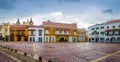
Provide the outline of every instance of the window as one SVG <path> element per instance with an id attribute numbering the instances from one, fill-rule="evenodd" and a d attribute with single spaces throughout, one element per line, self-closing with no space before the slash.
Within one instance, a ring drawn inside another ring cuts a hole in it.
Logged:
<path id="1" fill-rule="evenodd" d="M 107 29 L 109 29 L 109 26 L 107 26 Z"/>
<path id="2" fill-rule="evenodd" d="M 74 35 L 76 35 L 76 32 L 74 32 Z"/>
<path id="3" fill-rule="evenodd" d="M 39 42 L 42 42 L 42 37 L 39 37 L 38 41 L 39 39 Z"/>
<path id="4" fill-rule="evenodd" d="M 52 42 L 55 42 L 55 36 L 52 36 L 51 39 Z"/>
<path id="5" fill-rule="evenodd" d="M 31 35 L 33 35 L 33 31 L 31 31 Z"/>
<path id="6" fill-rule="evenodd" d="M 48 34 L 49 34 L 49 30 L 46 30 L 45 33 Z"/>
<path id="7" fill-rule="evenodd" d="M 94 38 L 91 39 L 94 40 Z"/>
<path id="8" fill-rule="evenodd" d="M 49 42 L 49 36 L 45 36 L 45 42 Z"/>
<path id="9" fill-rule="evenodd" d="M 115 26 L 112 27 L 115 28 Z"/>
<path id="10" fill-rule="evenodd" d="M 69 31 L 66 31 L 66 34 L 69 34 Z"/>
<path id="11" fill-rule="evenodd" d="M 30 41 L 32 41 L 32 37 L 30 37 Z"/>
<path id="12" fill-rule="evenodd" d="M 104 27 L 101 27 L 101 29 L 104 29 Z"/>
<path id="13" fill-rule="evenodd" d="M 40 30 L 39 32 L 39 36 L 42 36 L 42 31 Z"/>
<path id="14" fill-rule="evenodd" d="M 62 34 L 64 34 L 64 31 L 62 31 Z"/>
<path id="15" fill-rule="evenodd" d="M 99 27 L 95 28 L 98 29 L 99 29 Z"/>
<path id="16" fill-rule="evenodd" d="M 94 28 L 91 29 L 94 30 Z"/>
<path id="17" fill-rule="evenodd" d="M 35 41 L 35 37 L 33 37 L 33 41 Z"/>
<path id="18" fill-rule="evenodd" d="M 56 30 L 56 34 L 59 34 L 59 32 L 60 31 Z"/>

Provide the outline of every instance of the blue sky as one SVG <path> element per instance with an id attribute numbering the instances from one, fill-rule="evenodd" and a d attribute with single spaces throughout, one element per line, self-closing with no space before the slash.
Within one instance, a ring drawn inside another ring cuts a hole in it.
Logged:
<path id="1" fill-rule="evenodd" d="M 1 23 L 10 21 L 11 22 L 13 23 L 16 22 L 17 18 L 20 18 L 21 22 L 26 21 L 26 19 L 33 18 L 33 20 L 35 23 L 36 24 L 42 24 L 42 22 L 49 19 L 50 20 L 54 22 L 58 22 L 71 23 L 77 23 L 79 28 L 87 28 L 87 27 L 92 25 L 98 23 L 106 22 L 113 19 L 120 19 L 120 0 L 0 0 L 0 21 Z"/>

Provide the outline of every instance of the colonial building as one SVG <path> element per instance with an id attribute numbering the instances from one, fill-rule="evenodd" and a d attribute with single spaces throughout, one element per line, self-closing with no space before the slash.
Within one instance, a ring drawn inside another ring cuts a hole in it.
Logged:
<path id="1" fill-rule="evenodd" d="M 78 29 L 78 42 L 87 42 L 88 41 L 88 37 L 87 32 L 85 29 Z"/>
<path id="2" fill-rule="evenodd" d="M 10 40 L 13 41 L 28 41 L 28 26 L 26 25 L 11 25 L 10 30 Z"/>
<path id="3" fill-rule="evenodd" d="M 9 23 L 4 23 L 0 25 L 0 35 L 1 39 L 5 41 L 9 41 L 9 38 L 10 34 L 9 33 L 10 23 L 8 22 Z"/>
<path id="4" fill-rule="evenodd" d="M 99 24 L 98 24 L 91 26 L 87 29 L 89 29 L 88 35 L 89 33 L 89 41 L 92 42 L 120 42 L 120 20 L 113 20 L 105 23 Z"/>
<path id="5" fill-rule="evenodd" d="M 28 41 L 28 37 L 29 35 L 28 30 L 28 26 L 31 25 L 33 25 L 32 18 L 30 23 L 29 21 L 26 22 L 29 22 L 29 25 L 27 24 L 21 24 L 19 20 L 19 18 L 16 23 L 16 24 L 10 26 L 10 40 L 13 41 Z"/>
<path id="6" fill-rule="evenodd" d="M 63 23 L 59 23 L 47 21 L 45 21 L 44 23 L 43 21 L 44 31 L 44 38 L 45 36 L 44 42 L 77 42 L 77 24 L 75 23 L 71 24 Z"/>
<path id="7" fill-rule="evenodd" d="M 29 35 L 29 41 L 32 42 L 44 42 L 44 30 L 43 26 L 37 25 L 30 25 L 29 27 L 28 25 Z"/>

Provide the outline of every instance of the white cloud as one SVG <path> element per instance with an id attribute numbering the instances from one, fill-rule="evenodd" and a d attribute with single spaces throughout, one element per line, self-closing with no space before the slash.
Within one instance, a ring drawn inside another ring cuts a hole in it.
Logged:
<path id="1" fill-rule="evenodd" d="M 81 12 L 83 13 L 71 14 L 66 14 L 62 12 L 59 11 L 59 12 L 46 13 L 42 14 L 36 14 L 28 17 L 24 17 L 20 18 L 21 22 L 22 22 L 31 17 L 33 18 L 34 23 L 38 25 L 42 24 L 43 21 L 50 20 L 53 22 L 57 22 L 68 23 L 77 23 L 79 29 L 80 28 L 86 28 L 97 23 L 100 23 L 105 22 L 112 19 L 116 19 L 120 18 L 119 15 L 116 15 L 103 13 L 101 8 L 92 7 L 92 6 L 88 8 L 86 8 L 86 9 Z M 13 22 L 17 22 L 15 21 L 17 20 L 13 19 L 12 18 Z"/>

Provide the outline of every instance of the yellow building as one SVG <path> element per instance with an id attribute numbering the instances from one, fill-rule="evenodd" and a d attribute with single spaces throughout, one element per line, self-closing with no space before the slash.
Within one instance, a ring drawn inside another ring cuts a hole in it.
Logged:
<path id="1" fill-rule="evenodd" d="M 8 22 L 9 23 L 4 23 L 1 25 L 0 32 L 2 36 L 1 35 L 2 40 L 7 41 L 9 41 L 9 35 L 10 37 L 9 31 L 10 23 Z"/>
<path id="2" fill-rule="evenodd" d="M 85 29 L 78 29 L 78 42 L 87 42 L 88 41 L 88 37 L 87 32 Z"/>
<path id="3" fill-rule="evenodd" d="M 28 41 L 28 35 L 29 37 L 28 30 L 28 26 L 33 24 L 32 19 L 31 20 L 29 23 L 29 25 L 25 24 L 21 24 L 19 20 L 20 19 L 18 19 L 15 25 L 11 25 L 10 28 L 10 40 L 13 41 Z"/>
<path id="4" fill-rule="evenodd" d="M 76 23 L 70 24 L 63 23 L 59 23 L 47 21 L 45 22 L 43 22 L 44 28 L 44 42 L 77 42 L 77 24 Z"/>
<path id="5" fill-rule="evenodd" d="M 10 30 L 10 40 L 13 41 L 28 41 L 28 26 L 26 25 L 11 25 Z"/>
<path id="6" fill-rule="evenodd" d="M 0 28 L 0 40 L 2 40 L 3 36 L 2 38 L 3 31 L 2 33 L 3 29 L 2 30 L 3 26 L 1 23 Z"/>

